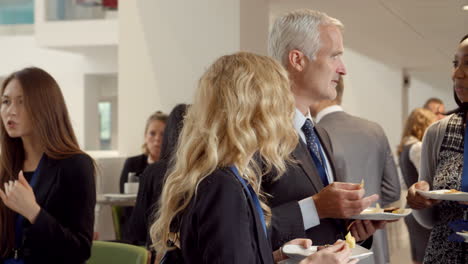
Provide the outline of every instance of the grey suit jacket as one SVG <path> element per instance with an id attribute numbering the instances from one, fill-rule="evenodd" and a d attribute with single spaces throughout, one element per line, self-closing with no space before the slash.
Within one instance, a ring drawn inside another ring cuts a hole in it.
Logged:
<path id="1" fill-rule="evenodd" d="M 388 140 L 383 130 L 379 124 L 357 117 L 350 115 L 342 111 L 330 113 L 326 115 L 319 121 L 318 126 L 322 127 L 328 132 L 332 145 L 336 172 L 344 181 L 349 182 L 360 183 L 364 178 L 365 184 L 366 195 L 377 194 L 380 196 L 380 203 L 385 205 L 400 199 L 400 184 L 396 167 Z M 374 235 L 374 240 L 373 249 L 375 262 L 370 258 L 363 261 L 363 264 L 372 263 L 385 263 L 389 261 L 387 238 L 385 230 L 378 230 Z"/>
<path id="2" fill-rule="evenodd" d="M 343 179 L 348 182 L 360 183 L 363 178 L 365 182 L 366 196 L 375 193 L 379 195 L 381 204 L 387 204 L 396 201 L 400 198 L 400 184 L 396 167 L 388 140 L 383 130 L 379 124 L 340 111 L 331 113 L 323 117 L 318 124 L 328 132 L 334 152 L 334 157 L 336 173 Z"/>

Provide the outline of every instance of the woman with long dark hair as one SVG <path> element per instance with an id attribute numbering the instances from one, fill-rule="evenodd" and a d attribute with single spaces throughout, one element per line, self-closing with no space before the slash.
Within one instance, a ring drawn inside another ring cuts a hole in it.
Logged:
<path id="1" fill-rule="evenodd" d="M 1 90 L 1 108 L 0 143 L 1 147 L 0 164 L 0 259 L 5 263 L 83 263 L 89 258 L 92 241 L 96 198 L 93 160 L 80 149 L 73 130 L 63 96 L 57 83 L 47 72 L 38 68 L 25 68 L 10 75 L 3 83 Z"/>
<path id="2" fill-rule="evenodd" d="M 455 100 L 459 107 L 451 113 L 451 115 L 435 123 L 428 128 L 423 140 L 419 181 L 409 188 L 407 200 L 409 205 L 414 209 L 419 209 L 414 214 L 419 223 L 432 229 L 428 245 L 425 252 L 424 263 L 442 263 L 446 264 L 457 263 L 468 263 L 468 247 L 462 242 L 458 242 L 449 237 L 454 233 L 449 224 L 464 218 L 464 213 L 467 209 L 457 202 L 451 201 L 440 201 L 427 199 L 420 195 L 417 190 L 425 190 L 454 189 L 468 192 L 468 158 L 464 158 L 468 153 L 468 144 L 465 144 L 468 130 L 466 126 L 468 117 L 468 35 L 466 35 L 459 44 L 454 57 L 452 77 Z"/>

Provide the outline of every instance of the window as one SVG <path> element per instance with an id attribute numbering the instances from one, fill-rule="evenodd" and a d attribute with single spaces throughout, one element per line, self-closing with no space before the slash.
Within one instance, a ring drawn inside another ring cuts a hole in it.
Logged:
<path id="1" fill-rule="evenodd" d="M 34 24 L 34 0 L 0 0 L 0 24 L 5 25 L 28 24 Z"/>
<path id="2" fill-rule="evenodd" d="M 85 119 L 84 147 L 86 151 L 107 150 L 117 150 L 118 136 L 117 126 L 118 114 L 117 78 L 117 74 L 87 74 L 85 77 Z"/>
<path id="3" fill-rule="evenodd" d="M 99 139 L 100 143 L 100 149 L 103 150 L 110 150 L 111 148 L 111 144 L 110 146 L 111 141 L 112 131 L 112 113 L 111 102 L 108 101 L 98 102 L 99 119 L 100 127 L 100 135 Z"/>

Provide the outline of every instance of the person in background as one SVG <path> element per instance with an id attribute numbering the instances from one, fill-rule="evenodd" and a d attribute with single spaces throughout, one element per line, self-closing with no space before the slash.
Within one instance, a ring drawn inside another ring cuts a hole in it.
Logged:
<path id="1" fill-rule="evenodd" d="M 158 210 L 158 202 L 162 189 L 164 178 L 169 166 L 173 160 L 173 156 L 183 124 L 184 117 L 188 107 L 186 104 L 178 104 L 171 112 L 168 117 L 162 143 L 160 160 L 148 166 L 140 176 L 140 185 L 136 203 L 133 209 L 125 235 L 132 244 L 149 246 L 151 242 L 149 234 L 149 225 L 153 219 L 153 212 Z"/>
<path id="2" fill-rule="evenodd" d="M 412 185 L 408 191 L 407 201 L 411 208 L 415 209 L 413 213 L 418 222 L 424 226 L 432 229 L 423 262 L 429 264 L 442 264 L 468 263 L 468 250 L 466 244 L 449 238 L 454 232 L 448 224 L 452 222 L 463 219 L 467 208 L 454 201 L 444 201 L 428 199 L 418 193 L 417 190 L 427 191 L 431 190 L 452 189 L 468 192 L 468 158 L 464 158 L 468 153 L 468 146 L 465 144 L 468 132 L 466 128 L 468 108 L 468 34 L 459 43 L 454 55 L 452 76 L 454 97 L 455 101 L 459 107 L 452 112 L 452 114 L 430 126 L 424 135 L 421 153 L 421 166 L 418 182 Z"/>
<path id="3" fill-rule="evenodd" d="M 350 114 L 344 111 L 341 106 L 344 90 L 344 82 L 341 76 L 336 87 L 337 97 L 332 100 L 321 100 L 311 106 L 310 111 L 318 126 L 323 128 L 329 134 L 331 142 L 337 175 L 342 175 L 344 181 L 358 183 L 364 180 L 366 193 L 374 193 L 380 195 L 379 203 L 384 206 L 396 201 L 400 199 L 400 182 L 398 177 L 398 173 L 388 139 L 382 127 L 377 123 Z M 372 249 L 374 253 L 373 258 L 369 258 L 361 261 L 361 263 L 389 263 L 390 261 L 386 230 L 378 230 L 373 237 Z M 356 220 L 356 223 L 350 229 L 356 228 L 360 225 L 365 225 L 366 220 Z"/>
<path id="4" fill-rule="evenodd" d="M 11 74 L 5 80 L 1 88 L 1 108 L 0 143 L 1 147 L 0 164 L 0 263 L 9 264 L 24 263 L 28 264 L 45 263 L 55 264 L 64 263 L 79 264 L 84 263 L 90 257 L 94 222 L 94 211 L 96 200 L 94 161 L 80 149 L 73 130 L 63 96 L 57 83 L 47 72 L 38 68 L 26 68 Z"/>
<path id="5" fill-rule="evenodd" d="M 422 139 L 425 132 L 428 127 L 437 120 L 437 116 L 430 110 L 423 108 L 416 108 L 411 113 L 406 121 L 401 141 L 397 151 L 399 158 L 400 169 L 407 187 L 411 186 L 418 181 L 420 167 L 421 155 Z M 431 230 L 420 225 L 416 220 L 413 215 L 409 215 L 404 219 L 407 226 L 410 238 L 412 259 L 414 264 L 423 264 L 424 253 L 427 246 Z"/>
<path id="6" fill-rule="evenodd" d="M 193 104 L 188 111 L 177 147 L 174 164 L 166 178 L 159 203 L 159 210 L 150 232 L 157 251 L 162 253 L 172 249 L 167 245 L 170 241 L 178 247 L 184 263 L 274 263 L 283 259 L 279 251 L 273 254 L 268 236 L 268 229 L 271 213 L 260 187 L 263 176 L 261 164 L 266 171 L 275 170 L 281 175 L 286 169 L 286 162 L 291 160 L 291 153 L 299 141 L 291 120 L 294 114 L 294 102 L 290 89 L 287 72 L 274 60 L 268 57 L 242 52 L 219 58 L 209 67 L 200 80 Z M 342 240 L 334 245 L 319 251 L 299 263 L 349 263 L 350 250 Z M 299 240 L 302 246 L 311 245 L 311 240 Z"/>
<path id="7" fill-rule="evenodd" d="M 431 111 L 437 116 L 437 120 L 439 120 L 445 117 L 445 108 L 444 104 L 442 100 L 438 98 L 429 98 L 425 103 L 423 107 L 423 108 L 427 109 Z"/>
<path id="8" fill-rule="evenodd" d="M 152 164 L 160 159 L 160 155 L 164 130 L 166 125 L 167 115 L 161 112 L 162 111 L 157 111 L 148 118 L 145 129 L 144 135 L 145 141 L 142 147 L 143 151 L 143 154 L 128 158 L 125 162 L 121 173 L 120 182 L 120 192 L 124 194 L 124 184 L 128 181 L 129 173 L 134 173 L 136 177 L 139 177 L 149 164 Z"/>

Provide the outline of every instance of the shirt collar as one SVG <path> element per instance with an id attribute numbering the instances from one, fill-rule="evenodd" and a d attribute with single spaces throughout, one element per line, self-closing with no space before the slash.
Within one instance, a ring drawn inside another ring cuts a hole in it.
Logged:
<path id="1" fill-rule="evenodd" d="M 306 121 L 306 119 L 309 119 L 314 123 L 311 116 L 309 110 L 305 116 L 300 110 L 296 108 L 295 110 L 294 121 L 294 127 L 297 132 L 301 132 L 302 131 L 302 127 Z"/>
<path id="2" fill-rule="evenodd" d="M 316 123 L 320 122 L 321 119 L 325 116 L 331 113 L 336 112 L 340 112 L 344 111 L 342 107 L 339 105 L 333 105 L 325 108 L 318 113 L 315 119 Z"/>

